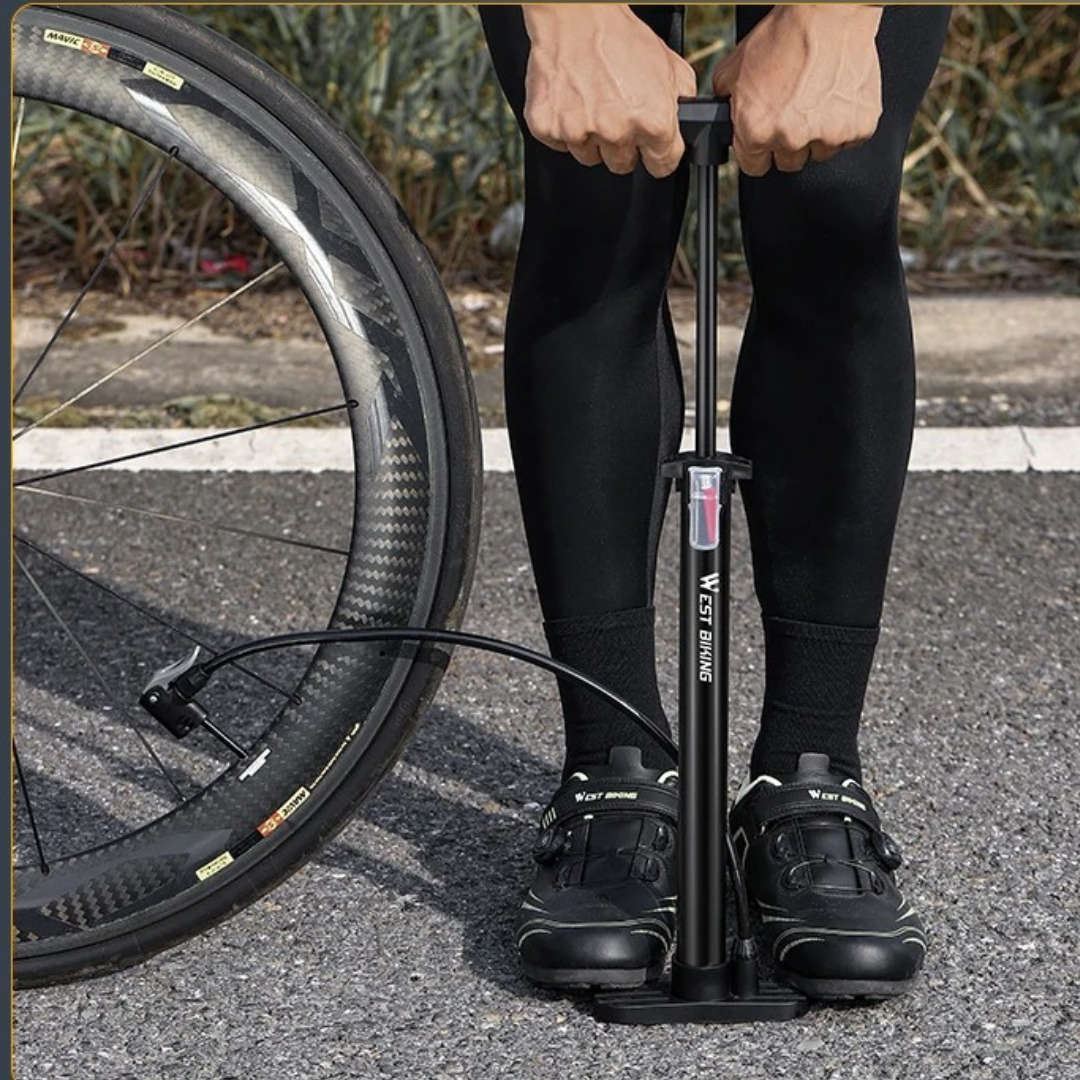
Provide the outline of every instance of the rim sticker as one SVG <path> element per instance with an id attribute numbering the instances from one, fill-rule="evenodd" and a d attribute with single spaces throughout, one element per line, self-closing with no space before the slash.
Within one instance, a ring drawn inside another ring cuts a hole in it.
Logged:
<path id="1" fill-rule="evenodd" d="M 225 852 L 196 871 L 196 875 L 200 881 L 205 880 L 222 870 L 234 861 L 233 855 L 228 852 Z"/>
<path id="2" fill-rule="evenodd" d="M 144 74 L 166 85 L 175 90 L 179 90 L 184 84 L 183 78 L 168 70 L 154 63 L 148 62 L 141 68 Z"/>
<path id="3" fill-rule="evenodd" d="M 55 44 L 107 58 L 109 54 L 109 46 L 103 43 L 77 35 L 56 30 L 46 29 L 44 33 L 44 40 L 48 43 Z"/>
<path id="4" fill-rule="evenodd" d="M 67 32 L 47 28 L 43 34 L 45 42 L 58 45 L 112 60 L 133 68 L 145 75 L 175 90 L 182 89 L 185 79 L 170 70 L 127 51 L 98 41 Z"/>
<path id="5" fill-rule="evenodd" d="M 301 787 L 273 814 L 257 827 L 259 832 L 264 836 L 268 835 L 279 827 L 309 796 L 310 792 L 306 787 Z"/>

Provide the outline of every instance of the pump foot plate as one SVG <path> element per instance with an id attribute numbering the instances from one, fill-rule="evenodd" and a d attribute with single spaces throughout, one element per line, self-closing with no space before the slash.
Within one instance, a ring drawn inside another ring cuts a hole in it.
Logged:
<path id="1" fill-rule="evenodd" d="M 645 1025 L 681 1023 L 719 1023 L 726 1024 L 790 1020 L 803 1015 L 809 1007 L 811 1001 L 794 991 L 763 984 L 755 997 L 705 1001 L 695 1001 L 673 998 L 667 988 L 643 988 L 630 991 L 598 994 L 594 999 L 596 1018 L 604 1022 Z"/>

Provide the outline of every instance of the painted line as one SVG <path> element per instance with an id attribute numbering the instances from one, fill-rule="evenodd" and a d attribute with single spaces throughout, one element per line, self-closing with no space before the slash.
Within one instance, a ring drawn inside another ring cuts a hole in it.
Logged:
<path id="1" fill-rule="evenodd" d="M 213 439 L 196 445 L 122 462 L 107 468 L 128 471 L 183 471 L 288 472 L 351 471 L 353 464 L 351 440 L 348 428 L 275 429 L 271 428 Z M 38 429 L 13 444 L 14 462 L 17 470 L 36 473 L 73 468 L 88 462 L 102 461 L 146 450 L 166 447 L 215 434 L 213 430 L 129 429 L 44 429 Z"/>
<path id="2" fill-rule="evenodd" d="M 1080 427 L 1032 427 L 1008 426 L 988 428 L 916 428 L 910 463 L 911 472 L 981 471 L 998 472 L 1080 472 Z M 338 428 L 310 429 L 268 429 L 217 439 L 195 446 L 126 461 L 108 468 L 132 471 L 188 471 L 291 472 L 347 471 L 352 468 L 352 452 L 348 431 Z M 51 472 L 153 448 L 170 446 L 213 432 L 163 430 L 39 429 L 14 445 L 16 469 L 31 473 Z M 482 430 L 485 472 L 512 473 L 513 465 L 506 428 Z M 718 429 L 718 449 L 729 448 L 727 429 Z M 684 431 L 682 450 L 692 449 L 693 431 Z"/>

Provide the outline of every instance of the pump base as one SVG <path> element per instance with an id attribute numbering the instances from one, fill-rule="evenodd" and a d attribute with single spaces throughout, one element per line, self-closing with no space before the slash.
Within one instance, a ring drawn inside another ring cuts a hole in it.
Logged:
<path id="1" fill-rule="evenodd" d="M 810 1001 L 795 991 L 763 984 L 756 995 L 749 997 L 732 997 L 720 1000 L 687 1000 L 673 997 L 668 989 L 646 987 L 630 991 L 598 994 L 594 999 L 596 1018 L 604 1022 L 643 1025 L 682 1023 L 707 1023 L 728 1024 L 792 1020 L 802 1015 L 809 1009 Z"/>

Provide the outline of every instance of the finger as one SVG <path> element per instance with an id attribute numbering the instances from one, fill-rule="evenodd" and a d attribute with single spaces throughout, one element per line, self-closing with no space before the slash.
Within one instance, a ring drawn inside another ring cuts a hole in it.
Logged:
<path id="1" fill-rule="evenodd" d="M 563 152 L 568 151 L 568 143 L 555 134 L 555 125 L 550 121 L 550 117 L 531 109 L 527 103 L 524 116 L 525 122 L 529 132 L 538 142 L 552 150 Z"/>
<path id="2" fill-rule="evenodd" d="M 678 126 L 677 111 L 673 111 L 669 123 L 659 123 L 643 127 L 638 139 L 638 146 L 642 161 L 650 175 L 659 178 L 669 175 L 677 168 L 685 152 L 685 144 Z"/>
<path id="3" fill-rule="evenodd" d="M 602 163 L 602 157 L 594 139 L 589 139 L 584 141 L 568 144 L 567 148 L 576 161 L 583 165 L 594 166 Z"/>
<path id="4" fill-rule="evenodd" d="M 697 76 L 692 66 L 686 61 L 680 57 L 680 64 L 677 68 L 676 77 L 676 87 L 678 96 L 691 98 L 696 97 L 698 88 Z"/>
<path id="5" fill-rule="evenodd" d="M 533 137 L 543 145 L 553 150 L 564 151 L 568 148 L 566 142 L 557 135 L 557 119 L 548 108 L 539 107 L 536 103 L 540 96 L 527 83 L 527 93 L 524 111 L 525 126 Z"/>
<path id="6" fill-rule="evenodd" d="M 869 135 L 861 135 L 845 141 L 840 145 L 839 149 L 846 149 L 860 146 L 867 142 L 871 136 Z"/>
<path id="7" fill-rule="evenodd" d="M 757 177 L 764 176 L 771 168 L 773 157 L 772 152 L 768 150 L 757 150 L 748 148 L 735 143 L 732 148 L 735 157 L 741 170 L 749 176 Z"/>
<path id="8" fill-rule="evenodd" d="M 778 171 L 791 173 L 800 171 L 809 160 L 810 152 L 809 147 L 794 151 L 774 149 L 773 158 Z"/>
<path id="9" fill-rule="evenodd" d="M 827 161 L 842 151 L 860 146 L 865 140 L 861 138 L 855 138 L 847 141 L 832 141 L 828 142 L 816 141 L 811 144 L 811 155 L 814 161 Z"/>
<path id="10" fill-rule="evenodd" d="M 633 172 L 640 159 L 639 150 L 633 145 L 627 146 L 609 143 L 601 143 L 598 148 L 602 161 L 609 170 L 618 175 L 625 175 Z"/>
<path id="11" fill-rule="evenodd" d="M 684 156 L 685 147 L 680 137 L 676 143 L 671 144 L 670 148 L 665 151 L 658 152 L 643 146 L 641 150 L 641 160 L 649 174 L 655 178 L 660 179 L 670 175 L 677 169 Z"/>
<path id="12" fill-rule="evenodd" d="M 565 153 L 569 151 L 569 147 L 566 142 L 552 138 L 540 138 L 534 134 L 534 138 L 543 145 L 551 150 Z"/>
<path id="13" fill-rule="evenodd" d="M 566 142 L 533 127 L 529 127 L 529 132 L 536 141 L 553 150 L 560 151 L 564 151 L 568 150 L 568 146 Z"/>
<path id="14" fill-rule="evenodd" d="M 732 114 L 733 132 L 732 153 L 742 171 L 751 176 L 764 176 L 772 166 L 772 152 L 764 140 L 757 140 L 752 133 L 748 135 L 746 129 L 749 125 L 744 122 L 733 101 Z"/>
<path id="15" fill-rule="evenodd" d="M 842 147 L 827 144 L 819 140 L 811 141 L 809 149 L 811 161 L 820 162 L 824 162 L 830 160 L 838 151 Z"/>

